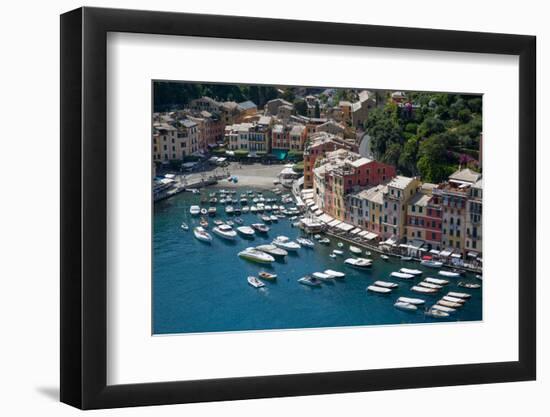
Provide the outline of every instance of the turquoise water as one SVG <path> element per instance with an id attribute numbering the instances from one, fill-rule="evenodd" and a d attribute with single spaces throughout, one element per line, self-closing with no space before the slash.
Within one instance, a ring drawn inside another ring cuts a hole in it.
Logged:
<path id="1" fill-rule="evenodd" d="M 189 206 L 200 202 L 200 195 L 183 193 L 169 199 L 156 203 L 154 209 L 153 265 L 153 334 L 187 333 L 252 330 L 310 328 L 389 324 L 470 321 L 482 319 L 482 290 L 456 287 L 458 281 L 478 282 L 471 273 L 458 279 L 450 278 L 451 283 L 434 295 L 418 294 L 410 291 L 410 287 L 423 278 L 405 281 L 389 277 L 389 273 L 405 267 L 424 270 L 422 277 L 438 277 L 437 270 L 422 267 L 416 262 L 405 262 L 392 257 L 387 263 L 373 253 L 374 265 L 370 271 L 360 271 L 344 265 L 344 258 L 351 256 L 346 249 L 343 257 L 330 258 L 329 254 L 338 247 L 334 238 L 328 246 L 317 244 L 314 249 L 302 248 L 295 254 L 290 254 L 285 261 L 276 261 L 270 266 L 251 263 L 237 257 L 237 253 L 247 247 L 270 243 L 278 234 L 296 238 L 301 230 L 292 227 L 290 220 L 282 219 L 272 225 L 267 236 L 257 236 L 249 240 L 238 236 L 235 242 L 225 241 L 214 234 L 211 246 L 194 239 L 192 230 L 184 231 L 179 226 L 184 220 L 191 227 L 198 225 L 199 219 L 190 217 Z M 400 295 L 425 299 L 428 307 L 449 291 L 466 292 L 472 295 L 462 308 L 448 318 L 440 319 L 425 316 L 421 307 L 416 313 L 397 310 L 393 304 Z M 331 269 L 347 273 L 345 278 L 314 288 L 299 284 L 296 280 L 306 274 Z M 247 283 L 246 276 L 255 275 L 262 270 L 278 274 L 278 278 L 261 289 L 255 289 Z M 372 294 L 365 289 L 377 279 L 399 283 L 399 287 L 388 295 Z M 255 214 L 243 214 L 244 225 L 261 222 Z M 216 218 L 224 219 L 227 215 L 218 213 Z M 237 195 L 245 190 L 237 188 Z M 264 192 L 265 197 L 275 196 Z M 211 230 L 213 219 L 209 218 Z"/>

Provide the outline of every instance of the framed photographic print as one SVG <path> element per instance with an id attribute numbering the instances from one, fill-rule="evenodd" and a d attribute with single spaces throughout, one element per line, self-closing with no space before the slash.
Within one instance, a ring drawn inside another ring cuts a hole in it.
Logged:
<path id="1" fill-rule="evenodd" d="M 85 409 L 531 380 L 536 376 L 535 257 L 535 38 L 530 36 L 127 10 L 83 8 L 61 15 L 61 239 L 61 401 Z"/>

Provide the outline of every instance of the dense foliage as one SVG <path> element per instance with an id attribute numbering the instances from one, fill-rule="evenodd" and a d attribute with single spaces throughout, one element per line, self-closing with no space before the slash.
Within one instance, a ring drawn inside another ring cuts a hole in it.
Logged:
<path id="1" fill-rule="evenodd" d="M 221 101 L 234 101 L 239 102 L 251 100 L 259 107 L 263 106 L 267 101 L 277 97 L 278 93 L 276 88 L 272 86 L 244 85 L 218 84 L 205 84 L 178 82 L 156 81 L 154 84 L 154 112 L 168 111 L 182 108 L 192 100 L 204 96 L 208 96 Z"/>
<path id="2" fill-rule="evenodd" d="M 408 97 L 413 105 L 406 103 L 399 105 L 390 101 L 385 106 L 374 109 L 370 114 L 364 127 L 371 139 L 370 150 L 378 160 L 395 165 L 400 173 L 407 175 L 420 175 L 425 182 L 441 182 L 460 166 L 478 170 L 479 144 L 482 127 L 482 100 L 480 96 L 436 93 L 410 93 Z"/>

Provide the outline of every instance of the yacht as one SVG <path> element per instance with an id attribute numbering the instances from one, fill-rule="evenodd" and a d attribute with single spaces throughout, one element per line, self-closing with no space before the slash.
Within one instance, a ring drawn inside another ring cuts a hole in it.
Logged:
<path id="1" fill-rule="evenodd" d="M 208 211 L 206 208 L 201 208 L 200 213 L 200 214 L 204 216 L 205 215 L 209 212 Z"/>
<path id="2" fill-rule="evenodd" d="M 287 237 L 285 236 L 279 236 L 271 243 L 278 247 L 284 249 L 288 251 L 296 251 L 302 247 L 297 243 L 292 241 Z"/>
<path id="3" fill-rule="evenodd" d="M 344 261 L 345 264 L 360 269 L 367 269 L 371 267 L 372 265 L 372 260 L 364 258 L 349 258 Z"/>
<path id="4" fill-rule="evenodd" d="M 312 277 L 313 277 L 322 281 L 327 281 L 335 278 L 332 275 L 321 272 L 314 272 L 313 274 L 312 272 Z"/>
<path id="5" fill-rule="evenodd" d="M 238 256 L 249 261 L 261 263 L 270 263 L 276 260 L 270 255 L 264 252 L 251 247 L 250 247 L 238 253 Z"/>
<path id="6" fill-rule="evenodd" d="M 251 225 L 252 228 L 261 233 L 266 233 L 270 230 L 269 227 L 262 223 L 255 223 Z"/>
<path id="7" fill-rule="evenodd" d="M 321 238 L 323 239 L 319 239 L 318 243 L 319 241 L 319 243 L 327 245 L 330 244 L 330 239 L 326 238 Z"/>
<path id="8" fill-rule="evenodd" d="M 248 226 L 241 226 L 236 228 L 237 231 L 246 237 L 249 237 L 254 236 L 255 232 L 254 229 Z"/>
<path id="9" fill-rule="evenodd" d="M 211 243 L 212 239 L 212 237 L 204 228 L 199 226 L 200 227 L 195 227 L 193 231 L 194 233 L 195 238 L 203 242 L 210 243 Z"/>
<path id="10" fill-rule="evenodd" d="M 389 256 L 388 256 L 384 254 L 380 255 L 380 258 L 384 260 L 384 261 L 388 261 L 389 260 Z"/>
<path id="11" fill-rule="evenodd" d="M 326 274 L 331 276 L 334 278 L 343 278 L 345 277 L 345 273 L 329 269 L 323 271 L 325 275 Z"/>
<path id="12" fill-rule="evenodd" d="M 305 285 L 315 287 L 317 287 L 321 285 L 321 281 L 318 279 L 312 276 L 305 276 L 297 280 L 299 283 Z"/>
<path id="13" fill-rule="evenodd" d="M 287 251 L 278 247 L 274 245 L 267 244 L 265 245 L 260 245 L 255 248 L 266 253 L 274 257 L 278 257 L 280 258 L 284 257 L 288 255 Z"/>
<path id="14" fill-rule="evenodd" d="M 309 239 L 301 237 L 300 237 L 295 240 L 302 246 L 312 248 L 315 246 L 314 242 Z"/>
<path id="15" fill-rule="evenodd" d="M 212 231 L 219 236 L 226 239 L 230 240 L 234 240 L 237 235 L 237 234 L 232 228 L 232 227 L 226 224 L 225 224 L 214 227 Z"/>

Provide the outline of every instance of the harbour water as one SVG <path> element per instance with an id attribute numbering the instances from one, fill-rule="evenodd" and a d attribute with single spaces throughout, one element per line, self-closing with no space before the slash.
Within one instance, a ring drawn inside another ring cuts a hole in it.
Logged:
<path id="1" fill-rule="evenodd" d="M 154 212 L 153 260 L 153 334 L 165 334 L 279 329 L 287 329 L 442 322 L 475 321 L 482 320 L 482 289 L 468 289 L 456 286 L 459 281 L 480 283 L 472 273 L 459 278 L 439 277 L 436 269 L 425 268 L 417 262 L 405 261 L 395 258 L 385 261 L 374 251 L 370 257 L 374 260 L 373 268 L 365 271 L 355 269 L 343 264 L 345 259 L 352 256 L 346 242 L 343 248 L 338 248 L 336 239 L 332 238 L 330 245 L 316 244 L 315 248 L 302 248 L 295 254 L 290 253 L 285 260 L 266 265 L 249 262 L 238 257 L 237 253 L 245 248 L 270 243 L 276 236 L 284 235 L 294 239 L 301 234 L 300 229 L 291 227 L 291 221 L 286 218 L 269 225 L 271 230 L 264 236 L 256 234 L 253 239 L 245 239 L 239 236 L 233 241 L 224 240 L 213 234 L 212 244 L 206 244 L 194 238 L 192 228 L 198 225 L 200 218 L 189 215 L 189 206 L 200 203 L 201 195 L 186 192 L 155 204 Z M 463 306 L 447 318 L 426 317 L 422 305 L 414 312 L 398 310 L 393 305 L 399 296 L 425 299 L 428 308 L 449 291 L 470 293 L 471 297 Z M 337 279 L 316 288 L 299 284 L 296 280 L 307 274 L 330 269 L 346 273 L 345 279 Z M 411 292 L 410 287 L 428 277 L 450 279 L 449 284 L 435 294 L 427 295 Z M 263 270 L 277 274 L 278 278 L 259 290 L 247 284 L 247 276 L 256 275 Z M 374 294 L 366 291 L 366 287 L 378 280 L 396 282 L 400 286 L 387 295 Z M 422 277 L 406 280 L 389 277 L 390 273 L 404 267 L 424 270 Z M 208 218 L 211 231 L 214 219 L 235 219 L 223 211 L 224 206 L 218 204 L 218 216 Z M 262 221 L 254 214 L 241 214 L 245 226 Z M 329 255 L 335 249 L 343 249 L 344 255 L 332 259 Z M 179 226 L 185 221 L 191 228 L 184 232 Z M 264 191 L 264 198 L 277 196 Z M 202 189 L 203 195 L 216 189 Z M 246 190 L 237 188 L 237 196 Z"/>

